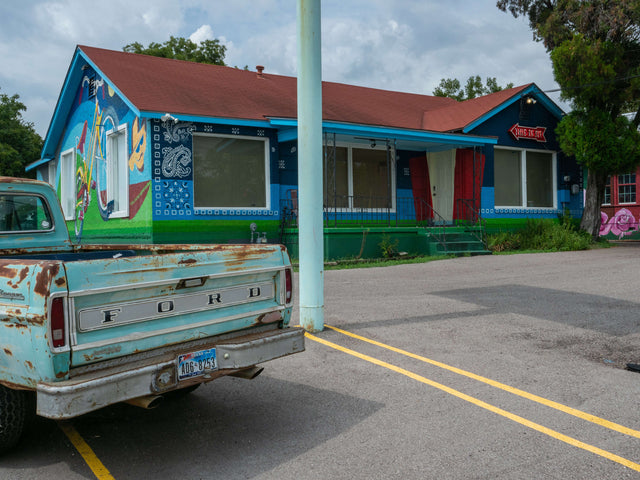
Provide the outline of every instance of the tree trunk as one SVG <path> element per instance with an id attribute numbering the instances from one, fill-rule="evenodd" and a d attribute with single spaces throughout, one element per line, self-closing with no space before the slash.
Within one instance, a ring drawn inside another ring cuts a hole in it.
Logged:
<path id="1" fill-rule="evenodd" d="M 589 169 L 587 177 L 587 187 L 585 193 L 585 204 L 582 218 L 580 228 L 589 233 L 592 237 L 593 241 L 597 241 L 599 235 L 601 223 L 601 207 L 604 197 L 604 191 L 607 181 L 607 174 L 593 172 Z"/>

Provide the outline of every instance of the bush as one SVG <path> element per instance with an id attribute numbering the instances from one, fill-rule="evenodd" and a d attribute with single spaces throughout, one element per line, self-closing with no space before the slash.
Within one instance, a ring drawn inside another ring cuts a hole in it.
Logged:
<path id="1" fill-rule="evenodd" d="M 382 258 L 388 259 L 396 257 L 399 254 L 398 250 L 399 240 L 397 239 L 391 241 L 390 237 L 386 234 L 382 236 L 382 241 L 378 244 L 381 250 Z"/>
<path id="2" fill-rule="evenodd" d="M 497 252 L 521 250 L 546 251 L 563 251 L 584 250 L 589 248 L 592 242 L 590 235 L 585 232 L 577 230 L 574 222 L 562 218 L 560 222 L 548 219 L 529 219 L 524 229 L 516 232 L 501 232 L 488 237 L 488 246 L 491 251 Z"/>

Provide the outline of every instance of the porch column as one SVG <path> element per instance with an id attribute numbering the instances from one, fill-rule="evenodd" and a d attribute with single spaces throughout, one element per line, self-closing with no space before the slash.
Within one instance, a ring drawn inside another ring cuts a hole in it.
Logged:
<path id="1" fill-rule="evenodd" d="M 322 160 L 322 101 L 321 68 L 321 31 L 320 0 L 298 0 L 297 16 L 298 34 L 297 56 L 298 76 L 297 84 L 298 122 L 299 244 L 299 257 L 300 325 L 310 332 L 318 332 L 324 329 L 324 258 Z"/>

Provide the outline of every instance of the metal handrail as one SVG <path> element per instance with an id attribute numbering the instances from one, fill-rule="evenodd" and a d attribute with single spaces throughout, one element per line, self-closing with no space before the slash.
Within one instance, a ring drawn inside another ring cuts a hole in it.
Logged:
<path id="1" fill-rule="evenodd" d="M 469 224 L 477 228 L 469 231 L 473 235 L 486 246 L 486 220 L 481 217 L 479 211 L 474 207 L 473 200 L 465 199 L 457 199 L 457 204 L 458 218 L 464 222 L 469 222 Z"/>
<path id="2" fill-rule="evenodd" d="M 435 239 L 443 248 L 446 255 L 447 251 L 446 232 L 445 228 L 447 221 L 426 201 L 422 198 L 416 198 L 415 201 L 417 201 L 422 213 L 426 212 L 428 213 L 427 218 L 431 219 L 429 227 L 439 226 L 440 228 L 435 231 L 439 234 L 431 234 Z M 423 219 L 423 216 L 419 217 Z"/>

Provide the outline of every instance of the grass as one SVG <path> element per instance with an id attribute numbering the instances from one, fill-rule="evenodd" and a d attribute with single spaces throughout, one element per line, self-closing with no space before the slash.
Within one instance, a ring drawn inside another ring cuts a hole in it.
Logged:
<path id="1" fill-rule="evenodd" d="M 408 264 L 425 263 L 433 261 L 454 258 L 456 257 L 452 255 L 440 255 L 436 256 L 419 256 L 403 257 L 386 259 L 382 258 L 374 259 L 342 259 L 333 261 L 325 262 L 324 267 L 325 270 L 336 270 L 362 268 L 369 268 Z M 299 265 L 294 262 L 294 269 L 298 272 Z"/>

